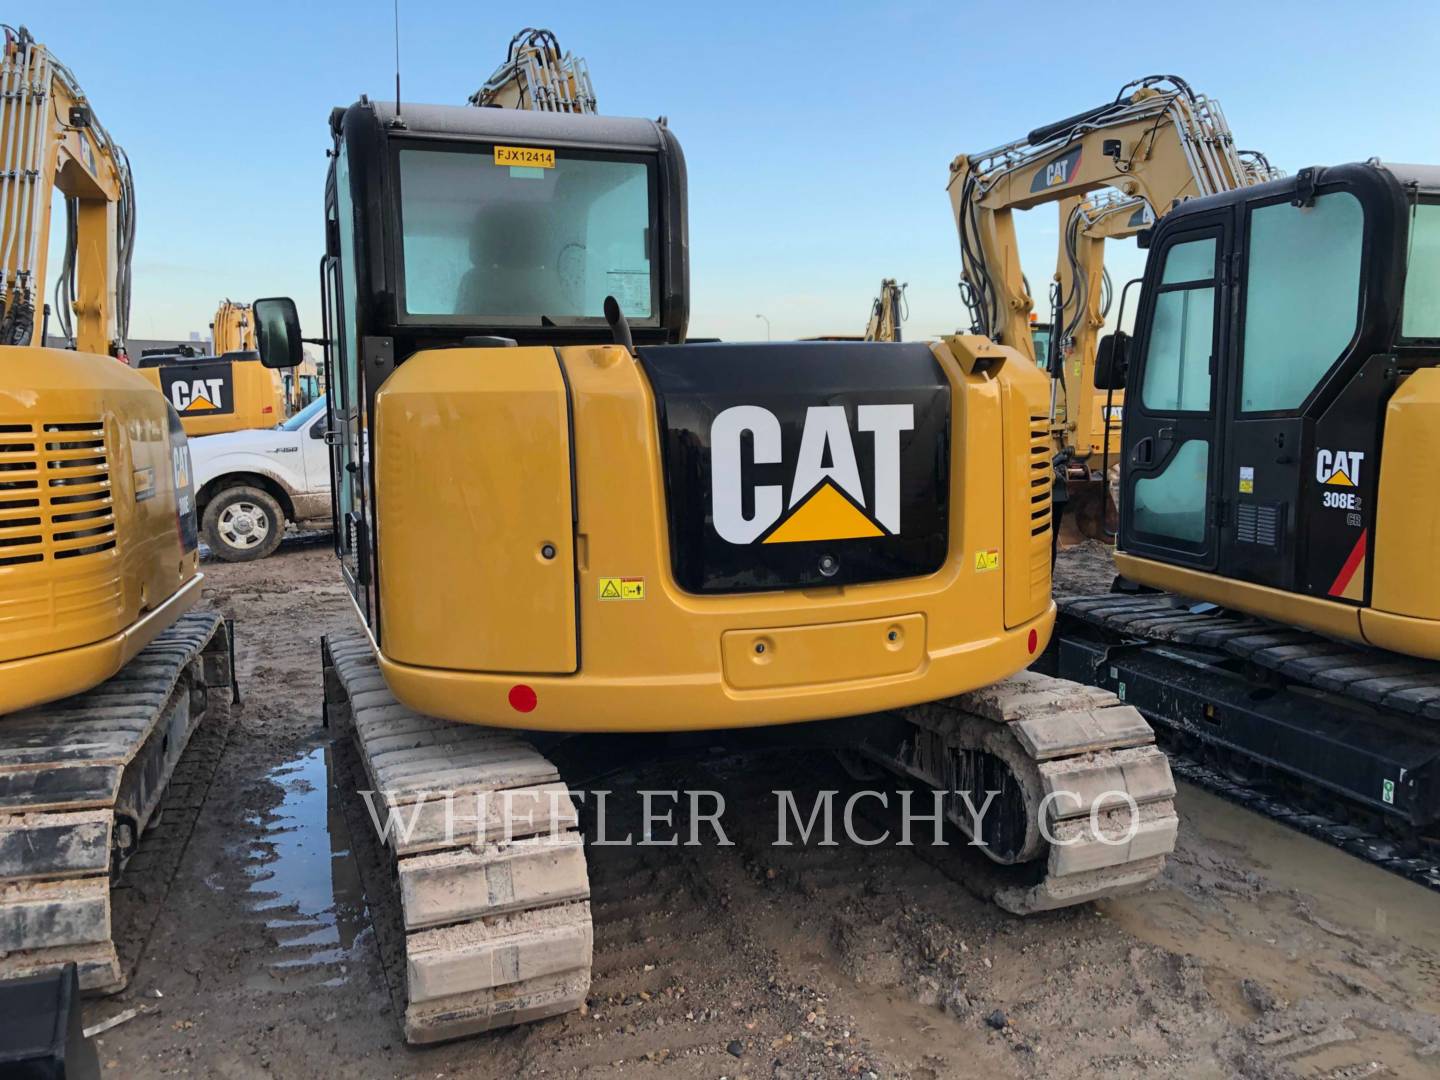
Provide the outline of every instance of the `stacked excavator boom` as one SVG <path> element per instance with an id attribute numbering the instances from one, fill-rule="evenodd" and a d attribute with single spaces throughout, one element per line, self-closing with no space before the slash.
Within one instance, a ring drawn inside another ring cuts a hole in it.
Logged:
<path id="1" fill-rule="evenodd" d="M 67 230 L 53 306 L 61 336 L 82 352 L 123 356 L 129 309 L 130 268 L 135 226 L 134 193 L 128 159 L 97 118 L 72 72 L 24 29 L 5 28 L 0 74 L 0 264 L 3 286 L 0 290 L 0 345 L 41 345 L 43 289 L 47 279 L 52 187 L 63 195 Z"/>

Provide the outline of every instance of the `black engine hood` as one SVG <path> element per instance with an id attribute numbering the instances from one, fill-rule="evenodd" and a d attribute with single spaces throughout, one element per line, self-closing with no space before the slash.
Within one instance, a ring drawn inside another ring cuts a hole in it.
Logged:
<path id="1" fill-rule="evenodd" d="M 929 574 L 943 566 L 948 548 L 950 385 L 924 343 L 814 343 L 714 344 L 642 347 L 637 351 L 656 398 L 664 465 L 672 567 L 679 586 L 693 593 L 723 593 L 859 583 Z"/>

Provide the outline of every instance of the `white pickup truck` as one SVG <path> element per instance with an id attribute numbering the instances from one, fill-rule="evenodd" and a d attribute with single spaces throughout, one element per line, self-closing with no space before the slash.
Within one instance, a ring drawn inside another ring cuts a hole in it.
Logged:
<path id="1" fill-rule="evenodd" d="M 331 521 L 329 454 L 325 438 L 327 422 L 326 398 L 322 396 L 274 428 L 245 430 L 192 438 L 189 442 L 204 540 L 215 556 L 226 561 L 247 561 L 263 558 L 276 549 L 289 522 L 302 527 L 330 527 Z"/>

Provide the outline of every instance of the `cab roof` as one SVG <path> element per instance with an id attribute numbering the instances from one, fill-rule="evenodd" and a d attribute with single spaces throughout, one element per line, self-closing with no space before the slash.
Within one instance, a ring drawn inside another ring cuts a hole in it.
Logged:
<path id="1" fill-rule="evenodd" d="M 403 103 L 399 113 L 401 125 L 391 126 L 397 114 L 394 103 L 372 100 L 370 104 L 384 131 L 397 135 L 439 136 L 484 141 L 542 142 L 548 146 L 565 146 L 653 152 L 663 149 L 663 119 L 659 120 L 479 107 Z"/>
<path id="2" fill-rule="evenodd" d="M 1388 171 L 1404 186 L 1413 185 L 1423 192 L 1440 192 L 1440 166 L 1434 165 L 1381 162 L 1381 167 Z"/>

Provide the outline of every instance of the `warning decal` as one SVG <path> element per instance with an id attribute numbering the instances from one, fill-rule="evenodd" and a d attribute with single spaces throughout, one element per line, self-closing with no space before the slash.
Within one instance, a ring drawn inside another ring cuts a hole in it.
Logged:
<path id="1" fill-rule="evenodd" d="M 643 577 L 600 577 L 598 595 L 600 600 L 643 600 L 645 596 L 645 582 Z"/>
<path id="2" fill-rule="evenodd" d="M 999 549 L 991 549 L 975 552 L 975 568 L 976 572 L 993 571 L 999 567 L 1000 559 Z"/>
<path id="3" fill-rule="evenodd" d="M 1363 530 L 1328 591 L 1330 596 L 1360 602 L 1364 600 L 1365 565 L 1367 554 L 1368 530 Z"/>

